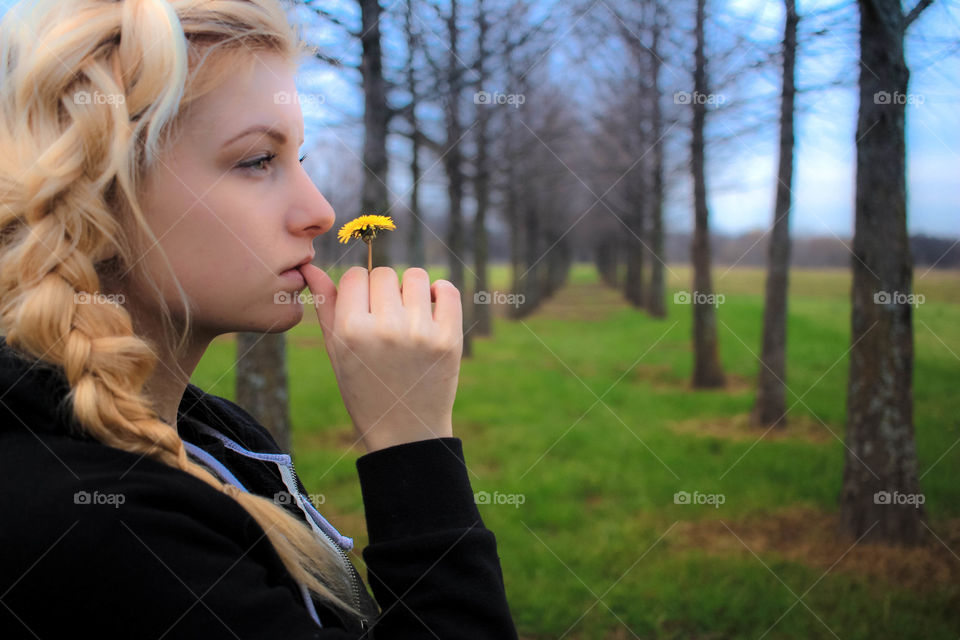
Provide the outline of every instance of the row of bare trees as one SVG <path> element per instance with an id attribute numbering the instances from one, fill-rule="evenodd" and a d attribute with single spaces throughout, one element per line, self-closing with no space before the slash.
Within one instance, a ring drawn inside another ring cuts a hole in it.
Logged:
<path id="1" fill-rule="evenodd" d="M 909 544 L 922 538 L 924 512 L 914 504 L 888 504 L 875 498 L 884 493 L 919 494 L 912 411 L 912 307 L 907 303 L 876 304 L 877 292 L 911 293 L 913 268 L 906 223 L 905 168 L 905 103 L 877 100 L 877 95 L 907 95 L 908 72 L 904 56 L 904 33 L 933 0 L 920 0 L 907 13 L 893 0 L 860 0 L 859 111 L 857 125 L 857 182 L 852 263 L 854 274 L 844 482 L 840 497 L 842 526 L 854 537 Z M 609 285 L 621 287 L 627 300 L 657 317 L 662 291 L 662 216 L 660 137 L 664 127 L 658 111 L 642 94 L 663 98 L 656 70 L 663 54 L 658 44 L 660 11 L 640 12 L 641 24 L 632 24 L 625 15 L 616 15 L 629 51 L 640 51 L 637 78 L 648 80 L 638 92 L 627 85 L 624 102 L 610 102 L 611 123 L 624 147 L 639 139 L 642 154 L 628 152 L 625 159 L 607 156 L 620 171 L 624 183 L 611 199 L 619 210 L 618 220 L 629 233 L 624 243 L 614 232 L 598 240 L 595 254 L 599 273 Z M 762 427 L 785 427 L 787 412 L 787 307 L 791 242 L 789 228 L 792 204 L 798 27 L 801 18 L 794 0 L 784 0 L 783 34 L 779 54 L 781 77 L 777 184 L 769 242 L 758 388 L 751 421 Z M 724 375 L 718 354 L 716 308 L 712 301 L 711 259 L 706 180 L 706 125 L 712 93 L 706 48 L 707 0 L 695 0 L 691 72 L 689 151 L 694 227 L 690 258 L 693 267 L 692 300 L 694 361 L 693 388 L 723 387 Z M 647 285 L 642 270 L 648 258 L 655 268 Z M 639 117 L 629 105 L 642 105 Z M 640 162 L 653 151 L 654 162 Z M 635 171 L 637 164 L 655 167 Z M 626 275 L 621 282 L 621 261 Z"/>
<path id="2" fill-rule="evenodd" d="M 488 259 L 492 228 L 508 238 L 515 318 L 529 313 L 564 283 L 573 258 L 593 255 L 603 281 L 620 289 L 631 304 L 657 319 L 667 315 L 664 209 L 667 193 L 690 184 L 694 388 L 723 387 L 726 381 L 719 353 L 716 307 L 712 302 L 708 159 L 730 154 L 730 140 L 752 133 L 747 128 L 710 140 L 709 123 L 722 116 L 731 122 L 742 115 L 743 104 L 723 104 L 721 88 L 761 67 L 780 71 L 779 109 L 769 111 L 778 133 L 777 185 L 769 241 L 757 398 L 751 417 L 760 426 L 785 428 L 788 410 L 786 353 L 798 50 L 801 20 L 794 0 L 783 0 L 783 36 L 774 52 L 755 45 L 747 56 L 737 33 L 722 42 L 710 42 L 711 8 L 706 0 L 670 4 L 660 0 L 608 3 L 599 16 L 590 3 L 538 15 L 539 4 L 513 0 L 407 0 L 384 9 L 377 0 L 357 0 L 355 10 L 341 15 L 313 0 L 294 2 L 339 37 L 338 44 L 321 47 L 317 58 L 351 79 L 362 100 L 362 175 L 355 184 L 360 210 L 350 206 L 352 193 L 340 194 L 342 216 L 376 212 L 405 216 L 405 234 L 374 245 L 376 264 L 389 264 L 399 251 L 409 264 L 427 264 L 431 246 L 441 246 L 451 280 L 464 294 L 464 357 L 471 355 L 471 337 L 492 332 Z M 907 94 L 907 71 L 903 53 L 903 34 L 931 2 L 922 0 L 906 14 L 893 0 L 860 0 L 860 63 L 853 308 L 844 484 L 841 494 L 841 519 L 850 533 L 893 542 L 916 543 L 922 532 L 923 509 L 875 503 L 876 491 L 919 492 L 912 420 L 912 330 L 909 304 L 874 305 L 876 291 L 910 292 L 912 266 L 907 238 L 904 168 L 904 104 L 877 104 L 876 92 Z M 574 85 L 548 66 L 553 50 L 564 37 L 565 64 L 588 72 L 589 79 Z M 277 344 L 263 342 L 263 357 L 277 358 Z M 245 394 L 255 393 L 257 381 L 246 380 Z"/>

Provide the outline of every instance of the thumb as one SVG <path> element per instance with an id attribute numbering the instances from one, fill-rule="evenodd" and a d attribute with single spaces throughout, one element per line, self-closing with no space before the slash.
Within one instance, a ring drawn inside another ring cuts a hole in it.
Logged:
<path id="1" fill-rule="evenodd" d="M 334 325 L 337 290 L 335 284 L 325 271 L 309 263 L 300 267 L 300 271 L 303 275 L 309 287 L 324 337 L 327 338 L 327 334 L 332 331 Z"/>

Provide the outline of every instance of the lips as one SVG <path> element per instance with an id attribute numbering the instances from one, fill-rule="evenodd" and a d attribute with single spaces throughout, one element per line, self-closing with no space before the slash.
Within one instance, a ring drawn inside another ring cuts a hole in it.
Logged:
<path id="1" fill-rule="evenodd" d="M 308 263 L 312 262 L 314 256 L 312 254 L 307 256 L 301 260 L 297 263 L 289 266 L 282 270 L 281 273 L 292 270 L 294 270 Z"/>

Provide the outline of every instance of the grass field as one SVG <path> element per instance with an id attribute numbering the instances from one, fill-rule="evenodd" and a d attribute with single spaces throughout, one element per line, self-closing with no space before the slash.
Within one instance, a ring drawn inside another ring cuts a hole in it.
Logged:
<path id="1" fill-rule="evenodd" d="M 915 420 L 921 482 L 931 532 L 927 546 L 909 551 L 875 548 L 838 535 L 835 524 L 842 470 L 846 383 L 850 339 L 849 274 L 839 270 L 794 270 L 791 279 L 787 381 L 790 425 L 785 434 L 766 434 L 745 425 L 753 399 L 761 329 L 763 270 L 716 267 L 715 290 L 726 297 L 718 309 L 719 342 L 729 384 L 725 391 L 692 392 L 688 385 L 692 365 L 690 307 L 673 303 L 675 291 L 690 288 L 690 268 L 670 265 L 667 319 L 654 320 L 628 307 L 617 293 L 601 286 L 591 265 L 577 265 L 566 287 L 523 322 L 496 318 L 493 337 L 474 339 L 474 356 L 463 363 L 454 415 L 455 434 L 463 439 L 473 487 L 494 497 L 479 509 L 497 537 L 508 595 L 522 638 L 843 638 L 959 638 L 960 626 L 960 398 L 960 273 L 917 270 L 914 290 L 926 297 L 915 313 Z M 366 539 L 354 460 L 363 451 L 352 447 L 351 430 L 312 309 L 307 308 L 304 322 L 288 333 L 291 406 L 297 467 L 307 488 L 326 497 L 320 510 L 363 549 Z M 233 399 L 234 341 L 225 335 L 211 345 L 192 381 L 211 392 Z M 494 267 L 491 289 L 507 289 L 508 271 Z M 685 491 L 706 504 L 676 504 L 676 493 Z"/>

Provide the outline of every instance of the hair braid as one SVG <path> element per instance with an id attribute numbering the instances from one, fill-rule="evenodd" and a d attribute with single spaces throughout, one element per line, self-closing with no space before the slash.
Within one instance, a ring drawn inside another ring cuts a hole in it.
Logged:
<path id="1" fill-rule="evenodd" d="M 123 267 L 160 291 L 134 258 L 144 238 L 153 238 L 137 200 L 138 185 L 188 104 L 226 78 L 231 69 L 210 52 L 268 49 L 293 62 L 306 46 L 294 35 L 277 0 L 181 0 L 173 4 L 161 0 L 87 1 L 33 0 L 14 6 L 0 23 L 0 304 L 0 329 L 9 345 L 33 360 L 46 362 L 64 372 L 73 419 L 81 429 L 105 445 L 148 456 L 193 475 L 236 500 L 260 524 L 291 574 L 326 603 L 360 615 L 348 601 L 349 573 L 338 553 L 303 523 L 269 499 L 243 492 L 190 461 L 178 432 L 162 422 L 142 391 L 159 361 L 154 344 L 135 333 L 131 314 L 119 303 L 88 304 L 85 297 L 99 295 L 102 274 Z M 166 325 L 175 326 L 163 299 L 158 299 Z M 189 306 L 185 305 L 181 342 L 189 330 Z M 116 97 L 112 103 L 82 98 L 98 94 Z M 209 56 L 204 75 L 192 75 Z"/>

